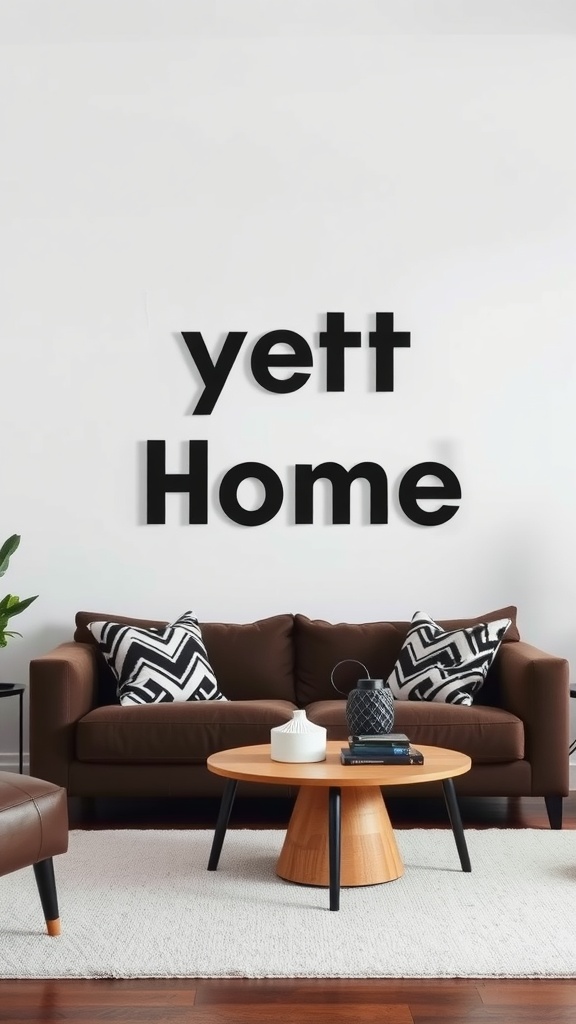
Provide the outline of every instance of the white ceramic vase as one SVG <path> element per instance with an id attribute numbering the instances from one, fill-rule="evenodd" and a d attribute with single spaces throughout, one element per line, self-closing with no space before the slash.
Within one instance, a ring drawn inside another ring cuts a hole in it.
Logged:
<path id="1" fill-rule="evenodd" d="M 285 724 L 271 729 L 271 759 L 280 762 L 293 763 L 316 762 L 325 760 L 326 754 L 326 729 L 311 722 L 307 718 L 305 710 L 294 710 L 292 719 Z"/>

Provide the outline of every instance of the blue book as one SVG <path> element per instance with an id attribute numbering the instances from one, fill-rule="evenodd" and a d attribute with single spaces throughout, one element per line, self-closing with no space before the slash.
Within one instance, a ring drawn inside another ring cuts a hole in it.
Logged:
<path id="1" fill-rule="evenodd" d="M 351 752 L 360 755 L 376 755 L 397 756 L 409 754 L 410 749 L 410 744 L 406 744 L 391 746 L 363 744 L 356 744 L 350 743 L 349 748 Z"/>

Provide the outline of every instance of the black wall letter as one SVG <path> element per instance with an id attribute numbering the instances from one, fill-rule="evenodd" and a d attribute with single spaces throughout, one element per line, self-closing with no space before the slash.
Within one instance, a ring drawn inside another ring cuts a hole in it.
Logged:
<path id="1" fill-rule="evenodd" d="M 167 493 L 185 492 L 189 493 L 189 524 L 206 524 L 208 520 L 207 499 L 207 441 L 189 441 L 189 472 L 184 474 L 167 474 L 165 467 L 165 440 L 148 440 L 147 445 L 147 524 L 166 524 L 166 504 L 165 499 Z"/>
<path id="2" fill-rule="evenodd" d="M 243 342 L 246 336 L 246 332 L 229 332 L 227 336 L 219 356 L 214 364 L 200 332 L 186 332 L 181 332 L 189 352 L 195 363 L 205 385 L 204 390 L 194 410 L 192 415 L 203 415 L 211 413 L 219 397 Z"/>
<path id="3" fill-rule="evenodd" d="M 458 500 L 462 497 L 460 483 L 454 472 L 444 465 L 436 462 L 423 462 L 412 467 L 404 474 L 399 487 L 399 502 L 405 515 L 415 523 L 425 526 L 435 526 L 444 524 L 452 518 L 458 510 L 458 506 L 441 505 L 436 511 L 425 511 L 419 507 L 418 500 L 428 498 Z M 419 480 L 428 475 L 433 475 L 441 480 L 442 486 L 419 486 Z"/>
<path id="4" fill-rule="evenodd" d="M 369 346 L 376 348 L 376 372 L 375 379 L 376 383 L 375 390 L 378 392 L 394 390 L 394 348 L 399 347 L 410 347 L 410 332 L 395 332 L 393 328 L 394 316 L 393 312 L 376 312 L 376 330 L 369 333 Z"/>
<path id="5" fill-rule="evenodd" d="M 268 465 L 257 462 L 245 462 L 235 466 L 226 473 L 222 480 L 219 491 L 219 498 L 222 509 L 231 520 L 243 526 L 259 526 L 271 520 L 280 510 L 283 500 L 283 489 L 281 481 L 275 472 Z M 238 502 L 237 493 L 238 488 L 243 481 L 251 478 L 257 479 L 263 484 L 265 491 L 265 498 L 260 508 L 252 511 L 244 509 Z"/>
<path id="6" fill-rule="evenodd" d="M 320 478 L 329 479 L 332 485 L 332 524 L 350 524 L 350 486 L 352 481 L 359 478 L 368 480 L 370 487 L 370 524 L 386 524 L 388 520 L 388 487 L 386 474 L 382 467 L 372 462 L 363 462 L 346 471 L 339 463 L 325 462 L 315 468 L 306 464 L 296 464 L 295 469 L 295 523 L 300 524 L 309 524 L 313 522 L 313 483 Z"/>
<path id="7" fill-rule="evenodd" d="M 331 392 L 345 391 L 345 362 L 344 355 L 346 347 L 361 347 L 361 332 L 344 331 L 345 314 L 338 312 L 326 312 L 326 331 L 319 334 L 319 346 L 327 349 L 326 391 Z"/>
<path id="8" fill-rule="evenodd" d="M 275 330 L 262 335 L 253 348 L 251 360 L 251 367 L 254 378 L 261 387 L 273 393 L 282 394 L 293 392 L 301 388 L 309 380 L 310 373 L 295 373 L 287 379 L 279 379 L 270 374 L 269 368 L 273 366 L 285 367 L 300 366 L 310 367 L 314 364 L 311 350 L 305 339 L 297 333 L 287 330 Z M 293 348 L 293 353 L 285 353 L 271 354 L 272 347 L 279 343 L 289 344 Z"/>

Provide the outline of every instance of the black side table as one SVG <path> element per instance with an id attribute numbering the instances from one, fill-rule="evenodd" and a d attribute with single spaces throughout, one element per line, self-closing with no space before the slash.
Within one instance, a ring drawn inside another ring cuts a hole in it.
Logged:
<path id="1" fill-rule="evenodd" d="M 19 695 L 19 772 L 23 775 L 23 695 L 25 691 L 25 687 L 21 685 L 5 683 L 0 683 L 0 698 L 15 695 Z"/>

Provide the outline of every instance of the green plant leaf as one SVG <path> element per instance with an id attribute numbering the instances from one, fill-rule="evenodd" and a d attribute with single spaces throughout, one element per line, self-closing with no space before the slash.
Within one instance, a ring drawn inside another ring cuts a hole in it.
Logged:
<path id="1" fill-rule="evenodd" d="M 23 602 L 12 594 L 7 594 L 4 600 L 5 602 L 8 597 L 8 603 L 4 606 L 4 601 L 0 602 L 0 614 L 2 614 L 9 618 L 13 615 L 19 615 L 20 611 L 25 611 L 39 595 L 37 594 L 33 597 L 26 597 Z"/>
<path id="2" fill-rule="evenodd" d="M 15 636 L 23 636 L 18 631 L 11 631 L 6 628 L 11 617 L 24 611 L 37 599 L 37 595 L 21 600 L 17 595 L 7 594 L 0 602 L 0 648 L 6 647 L 8 639 Z M 4 575 L 8 567 L 10 559 L 20 544 L 21 536 L 15 534 L 8 538 L 0 549 L 0 576 Z"/>
<path id="3" fill-rule="evenodd" d="M 4 575 L 8 567 L 10 559 L 20 544 L 21 536 L 15 534 L 8 538 L 4 543 L 0 549 L 0 576 Z"/>

